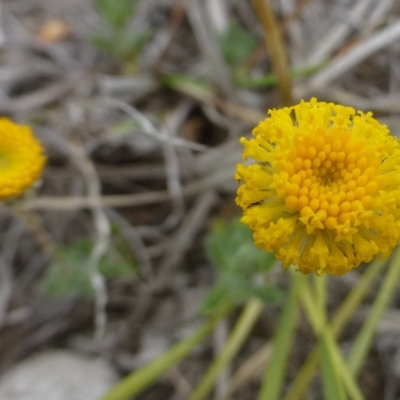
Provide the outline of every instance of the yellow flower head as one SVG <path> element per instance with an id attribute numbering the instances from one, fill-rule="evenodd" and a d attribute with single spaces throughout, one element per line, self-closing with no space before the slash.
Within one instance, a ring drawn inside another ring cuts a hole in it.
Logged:
<path id="1" fill-rule="evenodd" d="M 309 102 L 303 101 L 296 106 L 269 111 L 270 117 L 261 122 L 253 131 L 254 139 L 241 138 L 240 142 L 244 146 L 243 159 L 252 158 L 256 163 L 237 165 L 236 178 L 243 183 L 238 189 L 236 202 L 243 210 L 242 221 L 253 230 L 255 245 L 268 251 L 275 251 L 278 259 L 282 260 L 285 268 L 294 263 L 303 274 L 313 271 L 319 274 L 327 272 L 333 275 L 341 275 L 365 262 L 369 262 L 376 256 L 387 257 L 400 240 L 400 141 L 389 134 L 388 128 L 373 118 L 371 113 L 356 112 L 353 108 L 319 101 L 314 98 Z"/>
<path id="2" fill-rule="evenodd" d="M 17 196 L 34 183 L 40 176 L 45 163 L 45 158 L 41 144 L 37 140 L 28 126 L 20 126 L 5 118 L 0 118 L 0 199 L 4 199 Z"/>

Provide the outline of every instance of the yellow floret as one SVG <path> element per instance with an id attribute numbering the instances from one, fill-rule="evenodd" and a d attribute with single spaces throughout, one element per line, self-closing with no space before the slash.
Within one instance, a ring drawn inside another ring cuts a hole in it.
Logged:
<path id="1" fill-rule="evenodd" d="M 45 158 L 42 146 L 34 136 L 31 130 L 28 126 L 20 126 L 5 118 L 0 118 L 0 199 L 5 199 L 18 196 L 26 189 L 32 185 L 40 176 L 45 163 Z"/>
<path id="2" fill-rule="evenodd" d="M 333 275 L 341 275 L 376 256 L 387 257 L 400 240 L 400 143 L 398 139 L 390 135 L 387 127 L 373 118 L 371 113 L 356 112 L 353 108 L 313 100 L 290 107 L 269 111 L 270 116 L 259 124 L 253 131 L 253 140 L 241 139 L 244 159 L 250 158 L 256 162 L 249 165 L 238 164 L 237 175 L 243 183 L 238 190 L 236 202 L 243 210 L 243 222 L 253 229 L 255 242 L 258 247 L 275 252 L 286 267 L 294 263 L 304 274 L 313 271 L 320 273 L 327 272 Z"/>

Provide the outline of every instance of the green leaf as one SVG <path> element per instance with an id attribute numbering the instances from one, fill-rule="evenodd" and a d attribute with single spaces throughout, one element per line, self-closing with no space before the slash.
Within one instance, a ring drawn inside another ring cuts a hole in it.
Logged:
<path id="1" fill-rule="evenodd" d="M 192 77 L 187 75 L 179 74 L 171 74 L 163 77 L 162 82 L 168 87 L 188 93 L 194 92 L 199 93 L 205 96 L 212 95 L 213 91 L 212 86 L 208 83 Z"/>
<path id="2" fill-rule="evenodd" d="M 274 254 L 256 248 L 254 244 L 251 230 L 237 219 L 227 223 L 221 220 L 217 222 L 212 233 L 208 238 L 206 242 L 206 248 L 208 256 L 218 269 L 229 270 L 234 270 L 242 273 L 246 275 L 253 275 L 253 271 L 267 272 L 272 268 L 276 260 Z"/>
<path id="3" fill-rule="evenodd" d="M 207 239 L 206 244 L 207 255 L 216 267 L 217 273 L 217 281 L 206 297 L 201 310 L 209 314 L 220 310 L 229 304 L 241 304 L 252 298 L 257 297 L 266 302 L 273 302 L 281 299 L 281 293 L 278 288 L 266 280 L 267 274 L 276 262 L 274 254 L 257 249 L 254 244 L 251 231 L 238 220 L 234 220 L 229 223 L 222 221 L 217 222 L 212 232 Z"/>
<path id="4" fill-rule="evenodd" d="M 95 0 L 95 4 L 98 12 L 103 19 L 115 30 L 120 30 L 125 27 L 129 20 L 132 16 L 136 7 L 138 0 Z"/>
<path id="5" fill-rule="evenodd" d="M 209 292 L 203 301 L 201 308 L 201 312 L 206 313 L 212 313 L 210 312 L 217 313 L 225 309 L 231 302 L 229 295 L 228 288 L 224 285 L 216 285 L 211 288 Z"/>
<path id="6" fill-rule="evenodd" d="M 247 73 L 243 73 L 239 76 L 237 76 L 236 83 L 242 87 L 251 88 L 272 87 L 276 85 L 278 80 L 276 74 L 272 73 L 268 73 L 262 76 L 255 78 L 249 77 Z M 294 78 L 301 78 L 313 75 L 324 67 L 328 63 L 321 63 L 315 65 L 309 66 L 290 71 L 290 75 Z"/>
<path id="7" fill-rule="evenodd" d="M 97 35 L 92 38 L 92 43 L 99 49 L 107 53 L 109 53 L 115 56 L 119 55 L 115 52 L 115 47 L 113 42 L 110 38 L 103 36 L 102 36 Z"/>
<path id="8" fill-rule="evenodd" d="M 152 36 L 151 32 L 148 31 L 134 36 L 126 33 L 119 35 L 117 40 L 116 45 L 121 58 L 125 60 L 133 58 L 139 53 L 145 44 Z"/>
<path id="9" fill-rule="evenodd" d="M 52 298 L 57 299 L 73 296 L 80 296 L 88 298 L 93 297 L 93 291 L 88 272 L 87 264 L 93 245 L 89 240 L 80 240 L 72 246 L 59 248 L 53 264 L 49 266 L 45 275 L 42 280 L 40 285 L 46 294 Z M 136 270 L 136 266 L 133 261 L 123 255 L 123 251 L 117 251 L 109 251 L 102 259 L 99 264 L 99 270 L 102 275 L 107 278 L 119 278 L 125 276 L 133 275 Z"/>
<path id="10" fill-rule="evenodd" d="M 227 63 L 233 66 L 237 66 L 243 63 L 257 47 L 257 41 L 248 31 L 243 28 L 237 23 L 232 23 L 229 28 L 220 38 L 220 44 L 222 52 Z"/>
<path id="11" fill-rule="evenodd" d="M 107 137 L 122 137 L 126 135 L 130 134 L 139 128 L 140 128 L 140 124 L 136 121 L 130 119 L 126 119 L 118 122 L 110 126 L 106 134 Z"/>
<path id="12" fill-rule="evenodd" d="M 96 35 L 91 39 L 94 46 L 103 51 L 110 54 L 119 59 L 125 62 L 127 61 L 131 61 L 138 55 L 145 44 L 151 37 L 152 33 L 149 31 L 138 34 L 134 36 L 124 31 L 115 31 L 108 36 L 100 35 Z"/>

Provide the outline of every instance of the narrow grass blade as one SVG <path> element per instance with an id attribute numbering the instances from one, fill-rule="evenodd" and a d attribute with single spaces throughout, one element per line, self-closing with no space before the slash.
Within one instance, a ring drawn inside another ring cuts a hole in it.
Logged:
<path id="1" fill-rule="evenodd" d="M 322 374 L 324 397 L 325 400 L 344 400 L 346 399 L 343 386 L 339 378 L 338 372 L 336 367 L 333 361 L 332 353 L 327 340 L 326 335 L 322 335 L 319 344 L 320 352 L 321 356 Z"/>
<path id="2" fill-rule="evenodd" d="M 353 289 L 342 303 L 332 319 L 332 332 L 334 337 L 338 337 L 346 324 L 354 313 L 370 288 L 373 282 L 382 270 L 385 265 L 385 262 L 375 260 L 369 265 L 367 269 L 362 275 L 358 283 Z M 319 354 L 317 346 L 311 353 L 302 366 L 284 399 L 285 400 L 302 400 L 312 379 L 319 362 Z"/>
<path id="3" fill-rule="evenodd" d="M 295 272 L 291 277 L 290 288 L 278 326 L 273 339 L 273 347 L 271 357 L 267 367 L 259 397 L 259 400 L 281 400 L 281 395 L 282 387 L 284 380 L 289 352 L 293 341 L 293 337 L 298 311 L 298 295 L 303 277 L 299 273 Z"/>
<path id="4" fill-rule="evenodd" d="M 389 266 L 385 277 L 380 287 L 377 295 L 366 320 L 365 321 L 356 339 L 353 347 L 348 359 L 348 364 L 351 372 L 356 376 L 359 372 L 366 358 L 372 343 L 375 332 L 381 316 L 385 310 L 395 291 L 398 286 L 400 275 L 400 248 L 395 253 L 395 254 Z"/>
<path id="5" fill-rule="evenodd" d="M 227 342 L 218 358 L 214 361 L 204 376 L 202 380 L 190 397 L 189 400 L 200 400 L 206 397 L 210 391 L 223 368 L 231 361 L 241 348 L 258 318 L 263 308 L 264 303 L 258 299 L 254 299 L 249 302 L 242 313 L 233 330 Z"/>
<path id="6" fill-rule="evenodd" d="M 193 348 L 212 332 L 214 328 L 218 323 L 226 314 L 226 313 L 207 322 L 198 329 L 195 333 L 173 346 L 164 354 L 120 381 L 113 389 L 103 396 L 100 400 L 128 400 L 132 398 L 151 384 L 163 373 L 186 356 Z"/>

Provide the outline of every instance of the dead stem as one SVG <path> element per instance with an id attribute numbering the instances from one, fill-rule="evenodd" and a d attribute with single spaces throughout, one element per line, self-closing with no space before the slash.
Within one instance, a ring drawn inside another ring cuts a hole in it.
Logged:
<path id="1" fill-rule="evenodd" d="M 269 0 L 253 0 L 253 5 L 263 29 L 266 43 L 271 56 L 271 62 L 278 81 L 278 87 L 280 92 L 283 105 L 290 105 L 293 103 L 291 78 L 285 50 L 279 28 L 276 22 L 274 14 Z"/>

